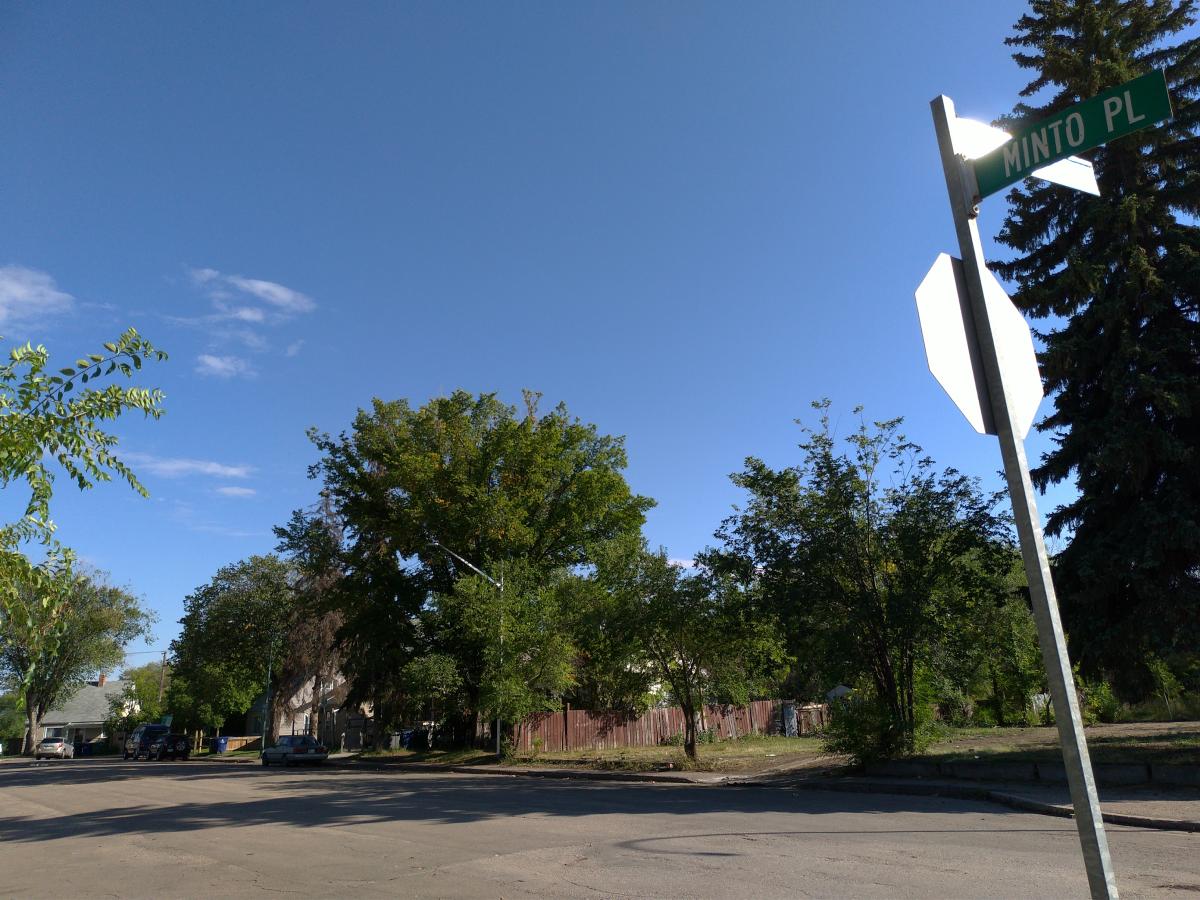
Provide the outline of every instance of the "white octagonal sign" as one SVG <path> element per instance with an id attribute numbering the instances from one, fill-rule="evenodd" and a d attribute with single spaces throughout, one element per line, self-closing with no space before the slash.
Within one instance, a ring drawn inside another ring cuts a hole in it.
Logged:
<path id="1" fill-rule="evenodd" d="M 973 321 L 960 260 L 943 253 L 937 259 L 915 293 L 929 369 L 978 433 L 996 434 L 985 376 L 979 357 Z M 985 300 L 1015 431 L 1022 440 L 1026 437 L 1035 417 L 1043 392 L 1030 330 L 1024 319 L 990 271 L 984 269 Z"/>

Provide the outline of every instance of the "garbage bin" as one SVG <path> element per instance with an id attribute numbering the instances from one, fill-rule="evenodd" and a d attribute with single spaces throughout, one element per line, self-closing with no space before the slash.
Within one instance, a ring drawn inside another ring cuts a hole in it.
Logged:
<path id="1" fill-rule="evenodd" d="M 214 737 L 211 742 L 211 752 L 218 754 L 222 754 L 228 751 L 228 738 L 224 736 Z"/>
<path id="2" fill-rule="evenodd" d="M 782 718 L 783 732 L 786 737 L 797 737 L 799 733 L 795 703 L 791 701 L 784 700 L 782 704 Z"/>

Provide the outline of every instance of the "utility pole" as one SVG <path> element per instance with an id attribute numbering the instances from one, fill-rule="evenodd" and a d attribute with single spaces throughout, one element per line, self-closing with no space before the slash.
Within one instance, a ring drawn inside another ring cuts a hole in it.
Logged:
<path id="1" fill-rule="evenodd" d="M 158 693 L 158 702 L 161 707 L 163 698 L 165 682 L 166 650 L 163 649 L 160 666 L 160 675 Z"/>
<path id="2" fill-rule="evenodd" d="M 271 678 L 273 659 L 274 646 L 273 642 L 269 650 L 267 672 L 265 685 L 264 704 L 264 710 L 262 724 L 261 751 L 267 749 L 268 722 L 271 716 Z"/>

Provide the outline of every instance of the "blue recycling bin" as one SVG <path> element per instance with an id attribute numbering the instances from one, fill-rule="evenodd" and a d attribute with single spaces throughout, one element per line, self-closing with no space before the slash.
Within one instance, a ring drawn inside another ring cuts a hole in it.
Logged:
<path id="1" fill-rule="evenodd" d="M 214 737 L 211 742 L 211 749 L 213 753 L 220 754 L 227 752 L 228 746 L 228 738 L 224 736 Z"/>

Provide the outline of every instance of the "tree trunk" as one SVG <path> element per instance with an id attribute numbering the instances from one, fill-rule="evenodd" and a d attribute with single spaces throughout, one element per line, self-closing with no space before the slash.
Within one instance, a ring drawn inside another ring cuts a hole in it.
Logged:
<path id="1" fill-rule="evenodd" d="M 323 678 L 319 675 L 314 678 L 313 696 L 310 705 L 308 735 L 318 737 L 320 733 L 321 698 L 323 685 Z"/>
<path id="2" fill-rule="evenodd" d="M 688 757 L 694 761 L 697 757 L 696 713 L 694 704 L 690 703 L 682 704 L 682 708 L 685 718 L 685 752 Z"/>
<path id="3" fill-rule="evenodd" d="M 39 739 L 38 734 L 41 728 L 41 722 L 45 712 L 44 706 L 27 692 L 26 697 L 26 728 L 24 744 L 22 751 L 23 755 L 33 755 L 36 743 Z"/>

